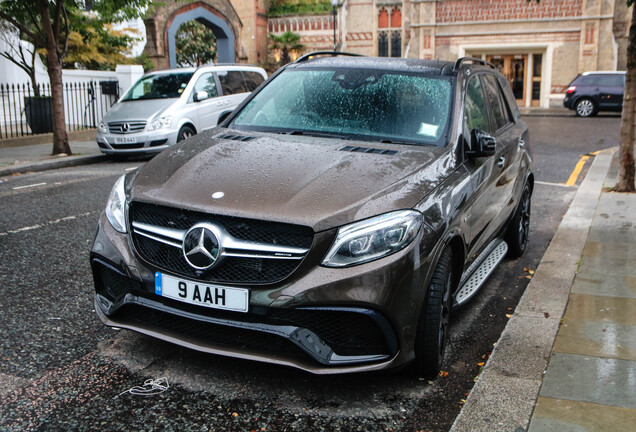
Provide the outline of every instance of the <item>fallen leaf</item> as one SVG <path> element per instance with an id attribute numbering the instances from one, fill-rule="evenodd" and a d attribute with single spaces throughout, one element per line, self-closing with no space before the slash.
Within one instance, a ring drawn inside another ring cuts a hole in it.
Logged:
<path id="1" fill-rule="evenodd" d="M 534 275 L 535 273 L 535 271 L 533 270 L 528 270 L 528 272 L 530 275 Z"/>
<path id="2" fill-rule="evenodd" d="M 507 319 L 508 318 L 511 318 L 512 316 L 512 314 L 506 314 Z"/>
<path id="3" fill-rule="evenodd" d="M 449 372 L 445 371 L 440 371 L 439 374 L 440 377 L 446 378 L 449 374 Z"/>
<path id="4" fill-rule="evenodd" d="M 480 362 L 476 364 L 481 367 L 482 366 L 484 366 L 485 362 Z"/>
<path id="5" fill-rule="evenodd" d="M 514 308 L 511 307 L 507 308 L 507 310 L 512 311 L 513 309 Z"/>
<path id="6" fill-rule="evenodd" d="M 238 417 L 239 415 L 239 414 L 235 412 L 231 414 L 233 415 L 231 416 Z"/>
<path id="7" fill-rule="evenodd" d="M 532 279 L 532 276 L 530 275 L 526 276 L 525 277 L 525 278 L 530 279 Z"/>
<path id="8" fill-rule="evenodd" d="M 545 318 L 549 318 L 550 316 L 551 315 L 547 312 L 544 312 L 544 316 Z"/>

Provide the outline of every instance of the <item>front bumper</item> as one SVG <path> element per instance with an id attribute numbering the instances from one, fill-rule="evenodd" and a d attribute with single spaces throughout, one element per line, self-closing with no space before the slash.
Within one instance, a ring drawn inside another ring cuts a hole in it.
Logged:
<path id="1" fill-rule="evenodd" d="M 161 129 L 156 131 L 148 132 L 144 131 L 136 133 L 124 134 L 115 134 L 98 131 L 96 137 L 96 141 L 102 153 L 107 154 L 127 154 L 156 153 L 160 152 L 175 144 L 177 140 L 178 131 Z M 121 143 L 117 143 L 123 139 L 132 141 L 133 142 Z"/>
<path id="2" fill-rule="evenodd" d="M 412 360 L 415 331 L 424 294 L 420 269 L 416 267 L 418 248 L 413 244 L 404 250 L 377 262 L 344 269 L 333 269 L 317 266 L 333 239 L 334 232 L 316 234 L 313 246 L 297 270 L 287 279 L 277 283 L 260 286 L 247 286 L 250 290 L 249 313 L 225 311 L 190 305 L 154 294 L 154 273 L 156 269 L 136 257 L 127 236 L 115 232 L 102 214 L 91 256 L 91 261 L 96 287 L 95 303 L 97 315 L 107 325 L 129 329 L 190 348 L 209 353 L 291 366 L 317 374 L 329 374 L 375 370 L 399 366 Z"/>

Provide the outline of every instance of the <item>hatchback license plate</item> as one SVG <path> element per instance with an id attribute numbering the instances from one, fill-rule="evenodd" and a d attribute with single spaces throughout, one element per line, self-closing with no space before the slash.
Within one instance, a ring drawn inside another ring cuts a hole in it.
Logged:
<path id="1" fill-rule="evenodd" d="M 116 137 L 115 139 L 115 143 L 118 144 L 132 144 L 136 143 L 136 139 L 132 137 Z"/>
<path id="2" fill-rule="evenodd" d="M 156 271 L 155 276 L 155 293 L 158 295 L 180 301 L 185 303 L 219 309 L 243 312 L 247 312 L 248 308 L 249 290 L 247 289 L 218 286 L 176 278 Z"/>

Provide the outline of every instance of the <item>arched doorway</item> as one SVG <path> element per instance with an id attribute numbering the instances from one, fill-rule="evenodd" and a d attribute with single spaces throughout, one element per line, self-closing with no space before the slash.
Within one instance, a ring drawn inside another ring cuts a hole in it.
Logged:
<path id="1" fill-rule="evenodd" d="M 239 35 L 242 24 L 237 14 L 229 0 L 209 0 L 195 2 L 185 5 L 181 2 L 171 1 L 164 1 L 162 7 L 156 8 L 150 16 L 144 20 L 146 26 L 147 42 L 144 51 L 154 62 L 159 69 L 172 68 L 177 67 L 175 41 L 175 36 L 180 26 L 189 21 L 195 20 L 212 30 L 217 40 L 217 63 L 234 63 L 237 56 Z"/>

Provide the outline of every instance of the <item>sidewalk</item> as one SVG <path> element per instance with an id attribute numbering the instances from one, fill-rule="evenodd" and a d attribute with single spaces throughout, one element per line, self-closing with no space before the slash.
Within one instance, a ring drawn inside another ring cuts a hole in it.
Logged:
<path id="1" fill-rule="evenodd" d="M 516 309 L 451 430 L 455 432 L 502 431 L 518 432 L 587 431 L 636 431 L 636 265 L 636 194 L 621 194 L 608 192 L 603 188 L 612 187 L 616 177 L 618 152 L 600 152 L 596 158 Z"/>
<path id="2" fill-rule="evenodd" d="M 0 148 L 0 177 L 20 173 L 39 171 L 93 163 L 105 160 L 106 156 L 102 155 L 97 145 L 94 141 L 78 141 L 74 142 L 70 142 L 71 151 L 73 152 L 73 156 L 51 156 L 52 143 L 31 145 L 26 145 L 15 147 Z"/>

